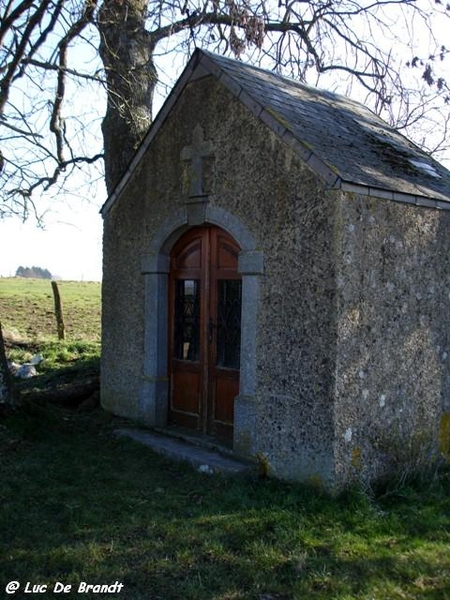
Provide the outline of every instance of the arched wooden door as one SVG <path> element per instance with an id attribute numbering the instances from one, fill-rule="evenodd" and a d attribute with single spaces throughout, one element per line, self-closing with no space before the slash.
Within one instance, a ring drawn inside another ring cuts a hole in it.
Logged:
<path id="1" fill-rule="evenodd" d="M 233 430 L 234 398 L 239 394 L 239 379 L 242 281 L 237 269 L 240 249 L 234 240 L 224 231 L 216 227 L 199 227 L 190 230 L 179 239 L 171 254 L 169 297 L 170 314 L 169 349 L 170 400 L 169 411 L 169 424 L 179 425 L 223 439 L 231 439 Z"/>

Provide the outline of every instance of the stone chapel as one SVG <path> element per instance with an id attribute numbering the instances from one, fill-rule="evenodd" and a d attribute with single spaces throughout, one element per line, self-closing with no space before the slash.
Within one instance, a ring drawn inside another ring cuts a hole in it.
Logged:
<path id="1" fill-rule="evenodd" d="M 353 480 L 369 482 L 393 470 L 450 458 L 450 172 L 358 102 L 225 58 L 197 49 L 114 191 L 104 205 L 103 341 L 101 375 L 102 406 L 107 410 L 168 434 L 183 435 L 184 431 L 248 459 L 263 458 L 273 476 L 289 480 L 320 480 L 327 488 L 338 488 Z"/>

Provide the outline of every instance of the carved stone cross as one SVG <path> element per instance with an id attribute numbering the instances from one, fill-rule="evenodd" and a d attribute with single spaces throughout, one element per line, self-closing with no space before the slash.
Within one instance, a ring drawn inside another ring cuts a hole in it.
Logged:
<path id="1" fill-rule="evenodd" d="M 213 151 L 211 142 L 205 141 L 202 127 L 198 123 L 193 131 L 192 145 L 184 147 L 181 152 L 181 160 L 191 160 L 191 171 L 189 197 L 195 197 L 204 195 L 203 186 L 203 158 L 205 158 L 212 155 Z"/>

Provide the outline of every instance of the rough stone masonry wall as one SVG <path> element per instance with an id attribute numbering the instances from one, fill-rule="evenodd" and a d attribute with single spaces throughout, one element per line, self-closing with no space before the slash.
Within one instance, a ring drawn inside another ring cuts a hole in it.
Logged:
<path id="1" fill-rule="evenodd" d="M 101 394 L 103 407 L 118 415 L 139 419 L 139 397 L 142 369 L 144 292 L 143 281 L 140 275 L 140 256 L 136 249 L 140 247 L 142 235 L 142 221 L 141 194 L 129 194 L 126 203 L 116 204 L 108 215 L 104 222 L 103 245 L 102 320 Z"/>
<path id="2" fill-rule="evenodd" d="M 434 457 L 449 456 L 450 360 L 450 213 L 349 194 L 341 198 L 341 217 L 336 223 L 342 243 L 338 250 L 341 266 L 337 273 L 338 355 L 336 375 L 335 430 L 335 450 L 338 479 L 344 481 L 353 479 L 367 481 L 383 476 L 387 471 L 402 474 L 425 465 Z"/>
<path id="3" fill-rule="evenodd" d="M 333 402 L 336 332 L 335 327 L 334 299 L 335 287 L 333 231 L 334 211 L 334 194 L 327 193 L 305 167 L 297 166 L 297 172 L 290 168 L 289 179 L 278 178 L 271 187 L 272 194 L 260 215 L 262 245 L 266 259 L 265 275 L 261 285 L 261 303 L 259 317 L 258 346 L 259 419 L 257 431 L 261 454 L 266 458 L 274 475 L 290 480 L 319 480 L 329 485 L 335 477 L 332 452 Z M 281 147 L 277 154 L 283 154 Z"/>
<path id="4" fill-rule="evenodd" d="M 196 84 L 184 97 L 180 110 L 190 127 L 198 120 L 203 126 L 206 140 L 212 140 L 215 151 L 212 180 L 214 192 L 211 203 L 223 207 L 242 221 L 254 236 L 265 261 L 264 275 L 260 279 L 260 299 L 258 308 L 256 405 L 257 409 L 253 448 L 268 464 L 270 472 L 279 477 L 298 480 L 320 476 L 325 482 L 333 478 L 332 430 L 335 339 L 333 294 L 335 282 L 333 237 L 335 198 L 293 152 L 216 82 L 203 81 Z M 198 109 L 199 105 L 203 106 L 201 118 Z M 226 115 L 225 119 L 217 119 L 217 115 Z"/>
<path id="5" fill-rule="evenodd" d="M 302 161 L 213 78 L 196 81 L 185 90 L 153 141 L 140 166 L 105 222 L 104 333 L 102 397 L 105 408 L 139 418 L 139 391 L 142 381 L 144 326 L 144 287 L 139 258 L 148 251 L 150 241 L 166 219 L 182 208 L 189 165 L 180 160 L 181 149 L 192 143 L 193 128 L 200 123 L 205 137 L 214 147 L 214 157 L 204 161 L 204 187 L 211 195 L 209 204 L 224 208 L 240 220 L 252 234 L 265 257 L 265 273 L 260 279 L 260 300 L 258 308 L 256 393 L 253 400 L 256 407 L 254 450 L 264 456 L 273 474 L 291 479 L 303 479 L 316 475 L 326 480 L 333 476 L 333 409 L 335 333 L 333 326 L 335 304 L 333 300 L 334 272 L 333 245 L 334 193 L 328 192 Z"/>

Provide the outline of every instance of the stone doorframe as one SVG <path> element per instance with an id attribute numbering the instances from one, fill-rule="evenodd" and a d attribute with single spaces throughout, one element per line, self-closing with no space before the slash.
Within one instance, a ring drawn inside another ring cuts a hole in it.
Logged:
<path id="1" fill-rule="evenodd" d="M 145 321 L 144 342 L 144 359 L 140 400 L 140 413 L 142 422 L 151 427 L 167 427 L 168 391 L 168 285 L 171 249 L 180 236 L 191 227 L 211 224 L 222 228 L 234 238 L 241 248 L 238 263 L 238 270 L 242 277 L 241 355 L 240 374 L 240 394 L 235 400 L 233 450 L 237 455 L 251 457 L 255 451 L 256 404 L 255 400 L 256 382 L 256 337 L 259 296 L 259 280 L 264 272 L 264 255 L 257 248 L 255 239 L 241 220 L 223 208 L 209 205 L 206 198 L 202 197 L 189 202 L 165 221 L 150 241 L 148 253 L 142 256 L 141 269 L 145 282 L 145 293 L 144 316 Z"/>

